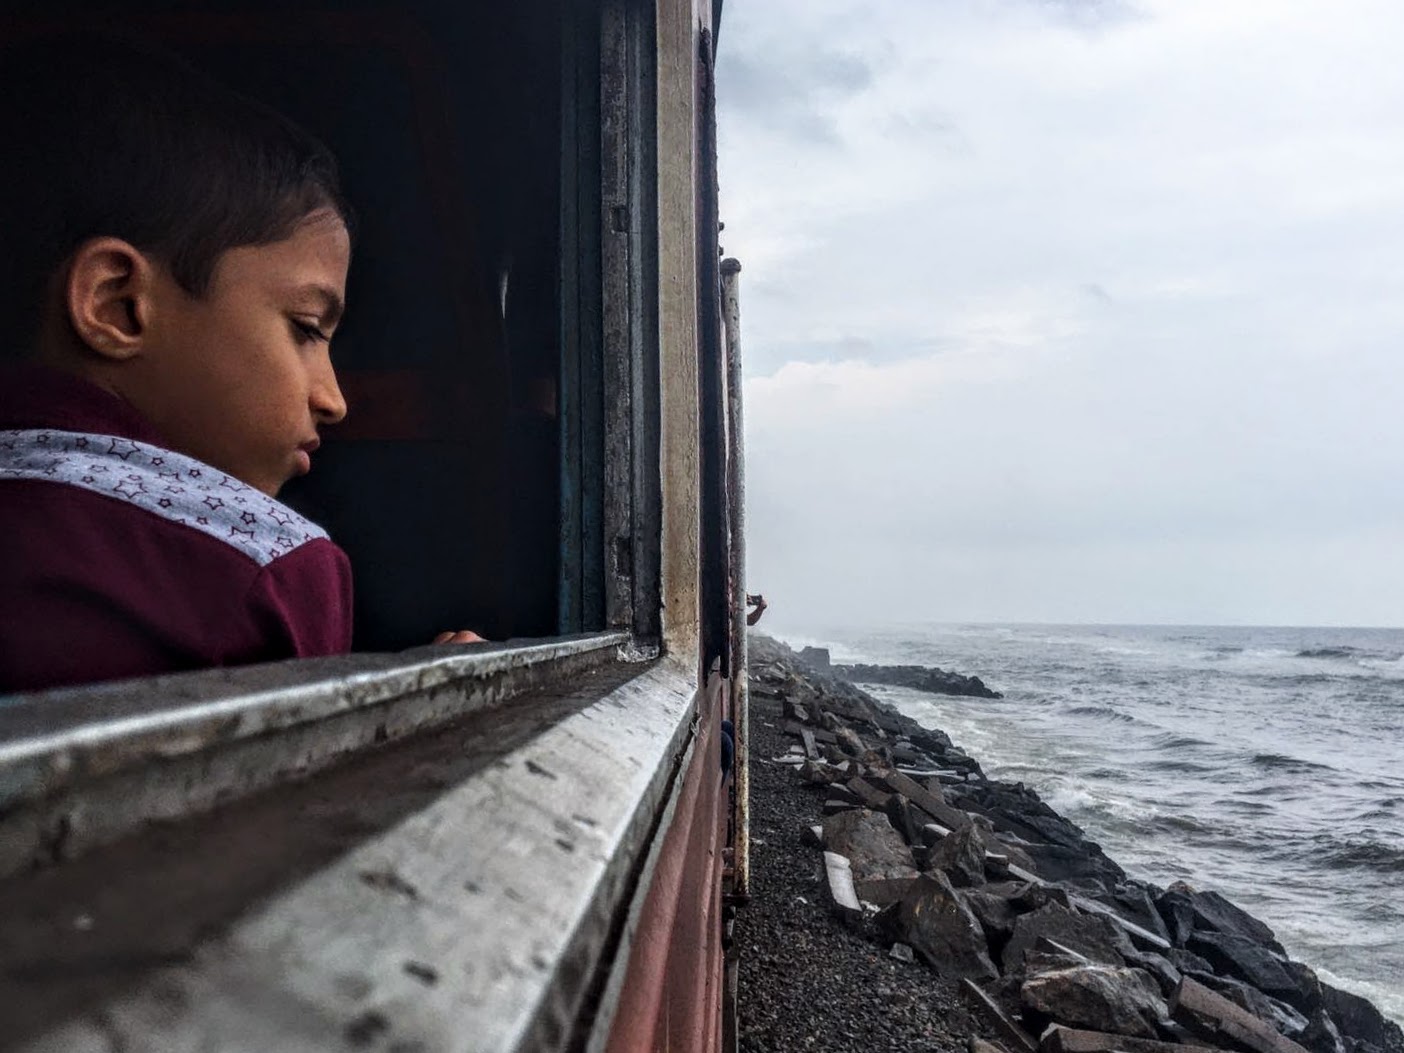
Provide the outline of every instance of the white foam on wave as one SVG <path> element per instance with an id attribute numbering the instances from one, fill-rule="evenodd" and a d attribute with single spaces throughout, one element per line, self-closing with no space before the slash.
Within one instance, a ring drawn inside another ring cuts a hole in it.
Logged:
<path id="1" fill-rule="evenodd" d="M 1161 809 L 1143 800 L 1139 800 L 1110 792 L 1105 786 L 1099 786 L 1071 776 L 1055 777 L 1047 780 L 1049 788 L 1045 795 L 1047 803 L 1057 811 L 1068 813 L 1075 819 L 1079 814 L 1094 813 L 1113 819 L 1139 824 L 1150 823 L 1162 815 Z"/>
<path id="2" fill-rule="evenodd" d="M 823 638 L 785 633 L 783 637 L 783 643 L 797 653 L 807 647 L 821 648 L 830 651 L 831 661 L 842 664 L 875 664 L 874 658 L 857 650 L 845 643 Z"/>
<path id="3" fill-rule="evenodd" d="M 1358 660 L 1358 665 L 1365 669 L 1386 679 L 1397 679 L 1404 678 L 1404 655 L 1395 658 L 1375 657 L 1366 657 Z"/>

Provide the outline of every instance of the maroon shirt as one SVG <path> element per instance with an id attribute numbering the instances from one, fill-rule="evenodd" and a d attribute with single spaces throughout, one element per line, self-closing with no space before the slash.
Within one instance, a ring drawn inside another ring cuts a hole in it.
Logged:
<path id="1" fill-rule="evenodd" d="M 122 399 L 75 377 L 38 366 L 0 367 L 0 693 L 216 666 L 347 652 L 351 645 L 352 590 L 349 560 L 324 532 L 286 506 L 208 465 L 163 448 L 151 425 Z"/>

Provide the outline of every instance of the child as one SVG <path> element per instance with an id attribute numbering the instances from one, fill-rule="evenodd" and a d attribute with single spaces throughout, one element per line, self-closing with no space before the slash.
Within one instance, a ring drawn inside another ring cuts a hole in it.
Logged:
<path id="1" fill-rule="evenodd" d="M 0 63 L 0 315 L 7 329 L 0 376 L 0 692 L 350 650 L 353 591 L 348 560 L 322 530 L 274 499 L 287 479 L 310 470 L 322 427 L 340 421 L 347 411 L 328 352 L 342 310 L 352 241 L 334 160 L 323 145 L 277 113 L 219 86 L 168 56 L 103 38 L 70 36 L 13 50 Z"/>

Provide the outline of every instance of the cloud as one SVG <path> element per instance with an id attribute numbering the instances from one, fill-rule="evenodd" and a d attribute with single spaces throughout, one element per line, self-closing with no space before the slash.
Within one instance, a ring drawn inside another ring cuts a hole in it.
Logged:
<path id="1" fill-rule="evenodd" d="M 763 49 L 748 41 L 733 49 L 722 51 L 718 61 L 718 82 L 724 84 L 730 113 L 749 118 L 766 131 L 790 138 L 828 145 L 841 142 L 834 111 L 835 106 L 873 85 L 873 69 L 865 59 L 855 53 L 818 49 L 796 50 L 772 39 Z"/>
<path id="2" fill-rule="evenodd" d="M 1069 25 L 1084 29 L 1101 29 L 1115 27 L 1145 16 L 1145 12 L 1137 5 L 1124 0 L 1015 0 L 1021 4 L 1030 4 L 1052 17 L 1063 21 Z"/>
<path id="3" fill-rule="evenodd" d="M 752 567 L 782 608 L 788 593 L 817 617 L 896 609 L 956 619 L 1300 621 L 1404 624 L 1404 486 L 1404 368 L 1404 80 L 1392 43 L 1404 37 L 1404 9 L 1380 0 L 1349 0 L 1328 10 L 1308 0 L 1282 0 L 1267 19 L 1256 6 L 1197 0 L 1116 3 L 974 0 L 945 3 L 775 0 L 728 10 L 719 85 L 726 249 L 741 258 Z"/>

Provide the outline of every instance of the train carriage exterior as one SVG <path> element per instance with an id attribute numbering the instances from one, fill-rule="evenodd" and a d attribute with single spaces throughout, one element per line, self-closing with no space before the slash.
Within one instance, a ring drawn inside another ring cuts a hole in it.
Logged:
<path id="1" fill-rule="evenodd" d="M 357 652 L 349 656 L 204 671 L 0 699 L 0 1048 L 31 1050 L 711 1050 L 733 1045 L 724 915 L 746 893 L 743 569 L 737 268 L 719 260 L 713 68 L 720 0 L 523 0 L 309 6 L 295 2 L 147 3 L 128 5 L 9 3 L 0 13 L 5 41 L 91 24 L 152 37 L 306 124 L 337 152 L 359 223 L 346 324 L 335 351 L 353 413 L 290 501 L 323 523 L 350 554 L 357 573 Z M 460 648 L 421 646 L 445 627 L 475 627 L 499 643 Z M 723 719 L 735 722 L 737 771 L 723 771 Z"/>

